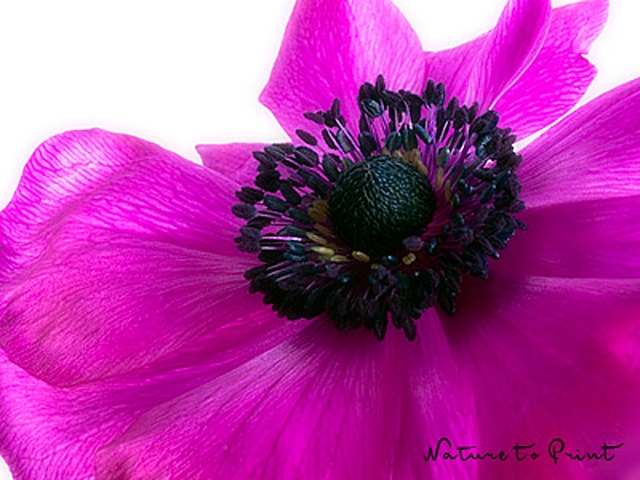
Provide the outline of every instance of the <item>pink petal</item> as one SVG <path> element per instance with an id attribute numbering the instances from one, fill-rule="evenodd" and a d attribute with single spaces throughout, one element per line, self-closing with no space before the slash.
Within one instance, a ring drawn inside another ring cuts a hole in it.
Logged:
<path id="1" fill-rule="evenodd" d="M 339 98 L 342 103 L 342 110 L 352 128 L 356 127 L 359 115 L 356 99 L 360 85 L 365 82 L 375 82 L 378 75 L 384 75 L 389 89 L 407 89 L 420 92 L 424 86 L 422 49 L 419 39 L 409 24 L 396 7 L 388 0 L 298 0 L 286 30 L 281 48 L 268 83 L 260 97 L 261 102 L 270 109 L 289 136 L 294 139 L 295 130 L 301 128 L 317 134 L 316 126 L 302 117 L 303 113 L 329 109 L 334 99 Z"/>
<path id="2" fill-rule="evenodd" d="M 389 374 L 396 361 L 389 355 L 389 344 L 377 342 L 368 332 L 341 333 L 327 320 L 316 323 L 301 335 L 252 360 L 238 369 L 144 416 L 122 437 L 100 455 L 98 478 L 198 478 L 208 474 L 211 478 L 325 478 L 328 472 L 337 473 L 330 478 L 375 478 L 379 472 L 390 468 L 387 450 L 393 448 L 393 440 L 399 437 L 399 422 L 387 420 L 387 415 L 399 409 L 399 398 L 392 393 L 397 377 Z"/>
<path id="3" fill-rule="evenodd" d="M 521 197 L 529 209 L 546 205 L 634 195 L 640 192 L 640 91 L 640 80 L 636 79 L 604 94 L 559 122 L 521 152 L 523 159 L 519 172 L 523 186 Z"/>
<path id="4" fill-rule="evenodd" d="M 434 339 L 422 345 L 410 344 L 394 330 L 384 342 L 379 342 L 368 332 L 341 333 L 327 319 L 320 319 L 305 332 L 230 373 L 141 417 L 126 433 L 99 454 L 99 478 L 282 478 L 380 479 L 385 478 L 472 478 L 474 467 L 458 464 L 431 466 L 424 463 L 421 450 L 425 440 L 421 427 L 426 424 L 457 434 L 461 422 L 468 428 L 462 411 L 456 408 L 466 397 L 455 398 L 449 405 L 451 389 L 456 390 L 455 373 L 438 369 L 450 361 L 450 355 L 438 359 L 438 353 L 447 351 L 438 323 L 430 325 L 441 334 Z M 420 398 L 411 398 L 411 390 L 420 391 Z M 446 472 L 453 475 L 448 477 L 435 475 Z M 429 403 L 416 405 L 417 399 Z"/>
<path id="5" fill-rule="evenodd" d="M 452 351 L 445 336 L 442 320 L 433 308 L 425 312 L 418 322 L 419 333 L 415 341 L 409 343 L 402 335 L 396 343 L 397 351 L 393 356 L 400 358 L 406 367 L 409 380 L 405 391 L 399 391 L 400 384 L 394 387 L 397 395 L 402 395 L 402 415 L 396 415 L 396 421 L 401 422 L 402 434 L 396 447 L 393 474 L 387 478 L 410 479 L 421 480 L 425 478 L 442 479 L 478 479 L 478 465 L 472 462 L 427 461 L 423 459 L 431 447 L 435 448 L 441 438 L 455 439 L 464 444 L 473 444 L 478 435 L 475 408 L 469 380 L 461 376 L 458 360 Z"/>
<path id="6" fill-rule="evenodd" d="M 47 141 L 33 154 L 12 203 L 1 213 L 0 241 L 3 247 L 0 287 L 0 341 L 12 360 L 40 378 L 57 385 L 67 385 L 145 368 L 147 372 L 200 362 L 237 364 L 301 328 L 274 316 L 257 295 L 249 295 L 242 273 L 256 261 L 238 253 L 233 242 L 239 222 L 229 213 L 235 187 L 229 180 L 139 139 L 95 130 L 65 133 Z M 239 352 L 234 349 L 239 345 L 246 347 Z"/>
<path id="7" fill-rule="evenodd" d="M 637 316 L 640 306 L 640 282 L 636 280 L 603 280 L 506 276 L 503 269 L 484 281 L 466 279 L 459 303 L 459 312 L 445 323 L 450 344 L 461 364 L 461 376 L 471 379 L 478 422 L 478 445 L 489 447 L 535 444 L 541 458 L 536 461 L 520 462 L 481 462 L 480 478 L 532 478 L 583 479 L 591 469 L 608 469 L 608 462 L 571 462 L 565 457 L 555 466 L 547 454 L 547 443 L 560 436 L 572 451 L 578 448 L 583 452 L 600 451 L 604 442 L 613 445 L 631 440 L 637 427 L 637 406 L 640 390 L 637 368 L 632 368 L 612 351 L 606 339 L 617 325 Z"/>
<path id="8" fill-rule="evenodd" d="M 211 145 L 198 145 L 196 148 L 203 162 L 204 166 L 213 170 L 235 182 L 241 185 L 252 186 L 257 174 L 257 162 L 251 154 L 255 151 L 262 151 L 266 144 L 250 143 L 231 143 L 233 144 Z"/>
<path id="9" fill-rule="evenodd" d="M 608 0 L 589 0 L 553 9 L 549 30 L 542 48 L 531 65 L 522 74 L 500 97 L 494 107 L 500 113 L 502 126 L 512 128 L 519 138 L 523 138 L 550 124 L 571 109 L 583 95 L 595 76 L 597 70 L 585 57 L 592 43 L 600 33 L 607 18 Z"/>
<path id="10" fill-rule="evenodd" d="M 122 434 L 139 415 L 212 379 L 217 375 L 216 369 L 208 365 L 196 365 L 156 375 L 148 371 L 143 379 L 128 376 L 67 388 L 57 388 L 33 377 L 8 360 L 5 353 L 0 350 L 0 440 L 0 454 L 8 463 L 15 479 L 28 480 L 57 479 L 92 479 L 95 474 L 95 455 L 98 450 Z"/>
<path id="11" fill-rule="evenodd" d="M 529 230 L 518 233 L 510 242 L 507 249 L 502 255 L 498 267 L 502 270 L 529 276 L 546 276 L 576 278 L 640 278 L 640 268 L 640 194 L 635 196 L 592 200 L 525 210 L 518 218 L 525 222 Z"/>
<path id="12" fill-rule="evenodd" d="M 477 100 L 481 110 L 490 108 L 502 93 L 534 59 L 543 44 L 549 21 L 551 9 L 549 0 L 510 0 L 503 12 L 495 28 L 481 37 L 458 47 L 440 52 L 426 52 L 425 57 L 426 69 L 425 78 L 444 83 L 449 97 L 456 96 L 464 104 L 470 105 Z"/>
<path id="13" fill-rule="evenodd" d="M 6 359 L 6 354 L 0 352 L 0 415 L 3 420 L 0 424 L 0 452 L 9 465 L 15 479 L 21 479 L 64 478 L 93 478 L 95 452 L 106 442 L 117 436 L 140 411 L 140 404 L 145 403 L 137 396 L 132 396 L 125 402 L 123 392 L 101 387 L 84 388 L 67 390 L 54 388 L 32 377 Z"/>

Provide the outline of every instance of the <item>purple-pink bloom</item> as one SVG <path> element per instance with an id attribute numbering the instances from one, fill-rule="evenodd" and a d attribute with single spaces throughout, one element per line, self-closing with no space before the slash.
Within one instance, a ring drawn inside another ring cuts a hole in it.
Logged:
<path id="1" fill-rule="evenodd" d="M 231 213 L 238 189 L 252 184 L 257 173 L 252 153 L 266 147 L 260 144 L 205 145 L 198 148 L 206 169 L 139 138 L 97 130 L 67 132 L 45 141 L 31 157 L 13 199 L 0 216 L 0 451 L 17 479 L 119 478 L 412 479 L 610 478 L 617 463 L 634 456 L 620 446 L 614 460 L 580 461 L 561 455 L 556 465 L 547 452 L 548 442 L 561 437 L 568 452 L 601 452 L 602 446 L 637 441 L 639 268 L 640 250 L 640 80 L 634 80 L 607 93 L 559 121 L 522 150 L 518 176 L 526 209 L 516 215 L 529 229 L 514 235 L 500 259 L 491 261 L 487 280 L 465 275 L 455 314 L 447 315 L 439 305 L 426 308 L 418 320 L 415 341 L 391 327 L 381 342 L 364 328 L 342 332 L 323 314 L 312 320 L 291 321 L 276 315 L 260 294 L 249 294 L 244 273 L 260 264 L 254 255 L 239 252 L 234 241 L 244 222 Z M 304 119 L 304 112 L 326 111 L 338 97 L 349 131 L 359 131 L 359 87 L 383 74 L 389 90 L 422 93 L 429 79 L 445 84 L 447 97 L 499 112 L 501 126 L 523 138 L 558 120 L 576 104 L 595 75 L 595 69 L 583 56 L 606 20 L 607 0 L 587 0 L 552 10 L 548 0 L 510 0 L 494 30 L 462 46 L 442 52 L 423 52 L 417 37 L 405 19 L 387 0 L 298 0 L 273 72 L 261 99 L 298 146 L 299 128 L 320 139 L 322 127 Z M 456 446 L 477 446 L 477 453 L 507 451 L 508 460 L 425 460 L 424 455 L 445 436 Z M 541 458 L 516 461 L 513 445 L 532 445 Z"/>

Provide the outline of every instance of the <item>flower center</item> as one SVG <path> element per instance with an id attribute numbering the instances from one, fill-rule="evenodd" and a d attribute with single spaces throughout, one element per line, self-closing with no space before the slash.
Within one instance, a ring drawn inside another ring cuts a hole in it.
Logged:
<path id="1" fill-rule="evenodd" d="M 382 76 L 374 84 L 364 83 L 358 97 L 361 114 L 355 136 L 340 111 L 340 103 L 337 99 L 328 111 L 308 112 L 303 116 L 316 124 L 317 136 L 305 130 L 296 131 L 303 144 L 275 144 L 253 154 L 259 164 L 254 186 L 244 186 L 236 195 L 241 202 L 231 210 L 246 222 L 236 240 L 239 250 L 257 255 L 259 265 L 245 272 L 252 292 L 260 292 L 277 313 L 292 320 L 325 315 L 343 331 L 365 327 L 382 339 L 390 322 L 412 340 L 416 335 L 416 321 L 427 308 L 437 307 L 449 315 L 455 314 L 456 300 L 466 276 L 488 278 L 490 259 L 496 259 L 517 230 L 527 227 L 513 215 L 525 208 L 518 198 L 520 187 L 515 172 L 522 158 L 513 152 L 514 137 L 508 129 L 497 128 L 498 115 L 491 110 L 479 115 L 477 104 L 462 107 L 454 97 L 447 104 L 444 86 L 430 80 L 421 96 L 408 92 L 387 90 Z"/>
<path id="2" fill-rule="evenodd" d="M 370 255 L 379 255 L 395 251 L 402 247 L 402 240 L 408 236 L 421 234 L 433 217 L 436 199 L 428 180 L 417 168 L 406 161 L 381 155 L 356 163 L 340 175 L 333 188 L 328 202 L 330 219 L 335 233 L 344 243 L 354 249 Z"/>

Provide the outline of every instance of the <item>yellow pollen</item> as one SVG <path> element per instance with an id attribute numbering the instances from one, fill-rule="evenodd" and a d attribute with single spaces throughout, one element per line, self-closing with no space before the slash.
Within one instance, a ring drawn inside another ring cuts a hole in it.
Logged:
<path id="1" fill-rule="evenodd" d="M 316 243 L 322 245 L 327 245 L 329 242 L 324 238 L 311 232 L 307 232 L 307 238 Z"/>
<path id="2" fill-rule="evenodd" d="M 406 160 L 413 165 L 424 175 L 428 175 L 428 170 L 424 164 L 421 157 L 420 153 L 418 149 L 413 149 L 408 151 L 404 152 L 403 156 L 405 160 Z"/>
<path id="3" fill-rule="evenodd" d="M 445 183 L 445 198 L 447 202 L 450 202 L 451 200 L 451 181 L 452 180 L 448 179 L 447 180 Z"/>
<path id="4" fill-rule="evenodd" d="M 314 252 L 324 257 L 332 257 L 335 255 L 335 251 L 333 249 L 325 247 L 319 246 L 314 246 L 310 249 Z"/>
<path id="5" fill-rule="evenodd" d="M 366 254 L 363 252 L 354 250 L 351 254 L 353 258 L 361 262 L 366 263 L 370 261 L 370 257 Z"/>
<path id="6" fill-rule="evenodd" d="M 415 254 L 411 252 L 402 258 L 402 262 L 406 265 L 409 265 L 413 263 L 417 258 Z"/>
<path id="7" fill-rule="evenodd" d="M 321 224 L 317 223 L 313 227 L 323 235 L 327 237 L 331 237 L 334 235 L 333 234 L 330 229 Z"/>
<path id="8" fill-rule="evenodd" d="M 311 218 L 317 222 L 326 222 L 328 217 L 327 216 L 327 207 L 320 204 L 320 202 L 325 200 L 319 200 L 307 209 L 307 212 Z"/>
<path id="9" fill-rule="evenodd" d="M 444 171 L 442 167 L 437 168 L 436 176 L 435 189 L 439 190 L 442 188 L 444 176 Z"/>
<path id="10" fill-rule="evenodd" d="M 382 265 L 378 263 L 374 263 L 372 264 L 371 264 L 370 268 L 375 271 L 376 270 L 380 268 L 381 266 Z"/>
<path id="11" fill-rule="evenodd" d="M 334 255 L 329 258 L 329 260 L 332 262 L 341 263 L 348 262 L 349 260 L 346 256 L 342 255 Z"/>

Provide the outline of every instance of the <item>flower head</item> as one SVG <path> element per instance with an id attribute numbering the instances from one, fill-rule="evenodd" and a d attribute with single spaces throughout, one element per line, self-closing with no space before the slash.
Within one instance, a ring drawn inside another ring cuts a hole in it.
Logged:
<path id="1" fill-rule="evenodd" d="M 517 461 L 513 445 L 530 445 L 540 455 L 553 438 L 562 438 L 568 452 L 624 443 L 638 420 L 638 296 L 640 148 L 640 82 L 636 80 L 611 91 L 563 119 L 522 150 L 515 152 L 513 134 L 522 138 L 559 119 L 577 102 L 595 73 L 583 55 L 605 20 L 607 1 L 588 0 L 552 10 L 547 0 L 510 0 L 495 29 L 468 44 L 443 52 L 425 53 L 407 22 L 388 1 L 298 0 L 270 80 L 261 98 L 291 137 L 292 144 L 200 146 L 205 169 L 144 140 L 97 130 L 70 132 L 49 139 L 34 152 L 13 199 L 0 216 L 0 417 L 0 448 L 17 478 L 403 478 L 584 478 L 604 465 L 551 458 Z M 476 446 L 479 453 L 508 450 L 506 461 L 430 461 L 428 452 L 442 437 L 456 445 Z"/>

